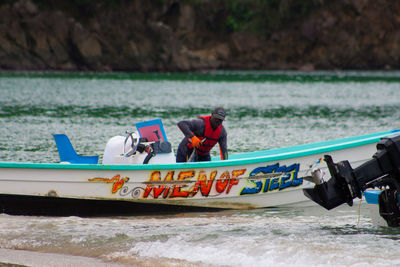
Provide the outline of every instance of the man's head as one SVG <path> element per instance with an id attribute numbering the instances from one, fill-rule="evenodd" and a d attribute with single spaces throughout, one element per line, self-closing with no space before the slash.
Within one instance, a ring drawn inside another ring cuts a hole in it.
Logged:
<path id="1" fill-rule="evenodd" d="M 221 125 L 224 119 L 225 119 L 226 113 L 225 109 L 222 107 L 218 107 L 212 112 L 210 120 L 212 128 L 215 129 L 220 125 Z"/>

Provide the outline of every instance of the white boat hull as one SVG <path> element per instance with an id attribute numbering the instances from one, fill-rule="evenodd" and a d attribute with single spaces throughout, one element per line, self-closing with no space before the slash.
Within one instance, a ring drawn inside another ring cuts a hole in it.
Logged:
<path id="1" fill-rule="evenodd" d="M 310 145 L 300 146 L 295 149 L 281 149 L 265 152 L 265 156 L 249 153 L 252 157 L 246 155 L 239 157 L 232 156 L 230 160 L 222 161 L 170 164 L 136 165 L 116 165 L 9 163 L 0 163 L 0 196 L 24 196 L 45 198 L 49 200 L 64 199 L 115 201 L 149 204 L 149 210 L 153 204 L 193 207 L 232 209 L 245 209 L 312 204 L 303 194 L 302 189 L 315 186 L 302 178 L 310 175 L 313 168 L 318 168 L 329 174 L 326 164 L 321 160 L 325 154 L 329 154 L 337 161 L 348 160 L 352 166 L 356 167 L 369 159 L 376 150 L 376 145 L 380 137 L 390 135 L 386 132 L 377 136 L 357 139 L 355 143 L 346 139 L 332 143 L 327 142 L 316 145 Z M 7 213 L 7 201 L 0 201 L 0 208 Z"/>

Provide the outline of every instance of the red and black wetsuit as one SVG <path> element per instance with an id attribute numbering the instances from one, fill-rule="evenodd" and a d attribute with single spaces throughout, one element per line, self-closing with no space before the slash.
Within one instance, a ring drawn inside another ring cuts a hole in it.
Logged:
<path id="1" fill-rule="evenodd" d="M 210 116 L 202 117 L 190 120 L 185 120 L 178 123 L 178 126 L 185 136 L 179 145 L 177 153 L 177 162 L 186 162 L 190 156 L 193 150 L 193 148 L 189 140 L 195 134 L 200 140 L 204 140 L 199 148 L 196 149 L 197 153 L 197 161 L 207 161 L 211 160 L 210 155 L 210 151 L 216 143 L 219 143 L 222 159 L 228 159 L 227 144 L 227 133 L 225 129 L 222 125 L 218 126 L 216 130 L 212 129 L 210 122 Z"/>

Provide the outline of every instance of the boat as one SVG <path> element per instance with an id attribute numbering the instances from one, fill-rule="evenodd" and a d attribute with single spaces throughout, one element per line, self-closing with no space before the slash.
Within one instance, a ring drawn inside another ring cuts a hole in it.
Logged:
<path id="1" fill-rule="evenodd" d="M 364 192 L 364 196 L 369 210 L 371 219 L 374 224 L 379 226 L 386 227 L 400 227 L 400 203 L 399 201 L 400 197 L 398 193 L 400 191 L 396 188 L 397 196 L 394 200 L 387 196 L 390 191 L 377 188 L 379 189 L 370 189 Z M 389 203 L 384 204 L 389 198 Z M 388 209 L 388 204 L 390 205 Z"/>
<path id="2" fill-rule="evenodd" d="M 367 204 L 370 214 L 371 219 L 374 224 L 380 226 L 387 227 L 388 225 L 387 221 L 380 215 L 379 210 L 379 196 L 382 191 L 377 189 L 375 190 L 369 190 L 364 192 L 364 197 L 367 203 Z"/>
<path id="3" fill-rule="evenodd" d="M 376 146 L 376 150 L 372 157 L 359 166 L 355 166 L 346 159 L 336 163 L 333 162 L 332 156 L 328 155 L 324 156 L 331 178 L 327 181 L 315 179 L 315 187 L 303 189 L 305 195 L 319 205 L 329 210 L 346 203 L 351 206 L 356 197 L 360 198 L 364 195 L 371 214 L 372 222 L 379 226 L 400 227 L 400 135 L 393 135 L 381 139 Z M 313 173 L 318 173 L 316 169 Z"/>
<path id="4" fill-rule="evenodd" d="M 315 178 L 315 170 L 328 171 L 322 159 L 327 152 L 339 160 L 349 159 L 351 163 L 357 166 L 368 160 L 370 155 L 381 138 L 400 134 L 400 130 L 395 130 L 295 146 L 229 155 L 229 160 L 221 160 L 215 157 L 210 162 L 196 162 L 176 163 L 173 149 L 166 136 L 161 120 L 157 119 L 136 124 L 138 131 L 110 138 L 105 147 L 102 164 L 98 163 L 99 156 L 83 156 L 76 153 L 68 138 L 62 134 L 54 135 L 60 156 L 60 163 L 0 162 L 0 210 L 6 214 L 99 216 L 106 215 L 134 214 L 231 209 L 251 209 L 273 207 L 294 207 L 314 204 L 303 193 L 302 189 L 311 188 L 315 185 L 309 180 Z"/>

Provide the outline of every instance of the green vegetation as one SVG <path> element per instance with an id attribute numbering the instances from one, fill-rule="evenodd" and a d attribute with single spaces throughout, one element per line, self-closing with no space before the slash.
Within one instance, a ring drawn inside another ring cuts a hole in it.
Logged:
<path id="1" fill-rule="evenodd" d="M 292 23 L 308 16 L 322 5 L 322 1 L 316 0 L 259 0 L 259 11 L 257 18 L 259 20 L 259 27 L 264 30 L 266 34 L 270 34 L 270 33 L 280 29 Z"/>
<path id="2" fill-rule="evenodd" d="M 273 32 L 277 31 L 295 22 L 307 17 L 324 5 L 324 0 L 216 0 L 212 1 L 200 0 L 183 0 L 182 2 L 196 6 L 207 6 L 208 10 L 215 14 L 223 14 L 225 18 L 224 31 L 229 33 L 243 31 L 249 31 L 258 33 L 265 36 L 269 36 Z"/>
<path id="3" fill-rule="evenodd" d="M 240 0 L 224 0 L 227 10 L 228 15 L 226 21 L 226 26 L 228 31 L 234 32 L 242 30 L 249 31 L 255 31 L 266 36 L 292 23 L 308 16 L 323 5 L 323 0 Z"/>
<path id="4" fill-rule="evenodd" d="M 179 2 L 188 4 L 198 7 L 203 6 L 205 11 L 214 13 L 223 14 L 223 18 L 225 22 L 222 26 L 224 32 L 230 33 L 241 31 L 250 31 L 259 33 L 261 35 L 268 36 L 273 32 L 277 31 L 294 22 L 306 17 L 319 8 L 324 5 L 324 0 L 183 0 Z M 42 9 L 60 9 L 84 20 L 96 14 L 93 11 L 97 8 L 113 8 L 127 4 L 122 0 L 71 0 L 67 1 L 49 0 L 34 0 L 32 1 Z M 166 0 L 149 0 L 155 8 L 160 8 L 165 4 L 170 3 Z M 0 0 L 0 4 L 14 4 L 18 0 Z"/>
<path id="5" fill-rule="evenodd" d="M 231 32 L 235 32 L 239 31 L 245 26 L 253 20 L 255 12 L 251 10 L 250 1 L 236 0 L 228 1 L 230 0 L 225 0 L 226 5 L 228 5 L 228 14 L 229 14 L 226 19 L 226 23 L 225 23 L 228 31 Z"/>

